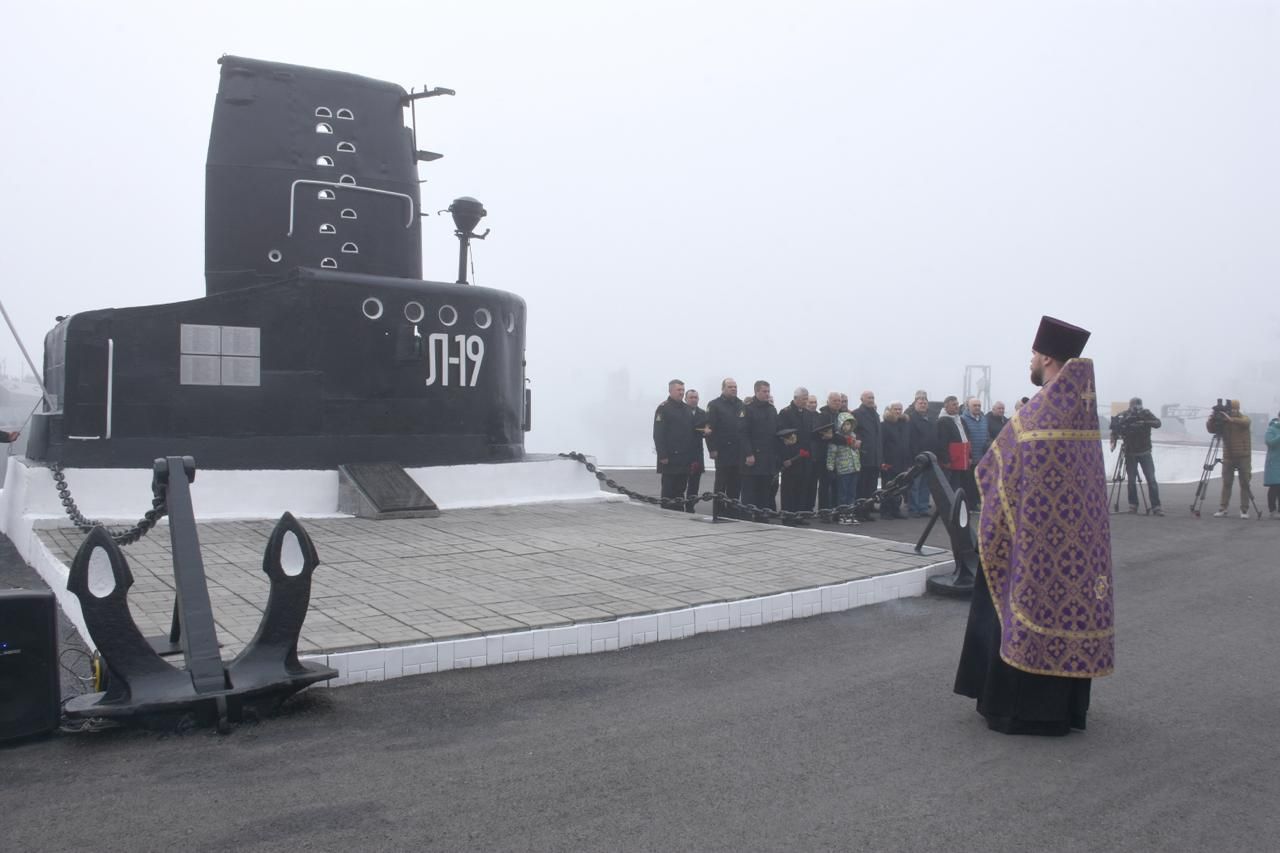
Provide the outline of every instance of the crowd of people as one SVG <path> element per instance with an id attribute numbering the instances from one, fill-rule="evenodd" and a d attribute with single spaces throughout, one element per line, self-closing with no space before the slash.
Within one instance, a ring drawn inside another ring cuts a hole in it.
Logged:
<path id="1" fill-rule="evenodd" d="M 702 408 L 699 393 L 676 378 L 668 383 L 668 396 L 654 413 L 653 438 L 662 480 L 661 495 L 667 508 L 693 512 L 708 456 L 715 462 L 714 492 L 760 509 L 786 511 L 849 508 L 910 468 L 920 452 L 933 452 L 953 487 L 963 489 L 972 506 L 979 501 L 973 469 L 1007 422 L 1004 403 L 997 401 L 987 413 L 976 397 L 962 405 L 956 396 L 947 396 L 935 418 L 926 391 L 917 391 L 909 408 L 894 400 L 880 413 L 874 392 L 864 390 L 853 410 L 847 393 L 830 391 L 823 406 L 805 386 L 794 389 L 790 404 L 776 409 L 769 381 L 756 380 L 750 397 L 740 398 L 736 380 L 725 378 L 719 395 Z M 931 513 L 928 480 L 917 477 L 904 498 L 888 495 L 876 506 L 866 500 L 835 515 L 837 524 L 856 524 L 882 518 L 926 517 Z M 749 512 L 722 505 L 716 509 L 721 516 L 746 517 Z M 787 520 L 783 524 L 806 526 L 805 520 Z"/>

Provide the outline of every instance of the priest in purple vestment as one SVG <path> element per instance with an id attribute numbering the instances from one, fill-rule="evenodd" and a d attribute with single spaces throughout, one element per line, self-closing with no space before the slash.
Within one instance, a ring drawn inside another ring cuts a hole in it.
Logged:
<path id="1" fill-rule="evenodd" d="M 1031 379 L 1041 390 L 1021 407 L 978 464 L 976 472 L 982 507 L 978 536 L 982 570 L 977 575 L 954 692 L 973 698 L 991 730 L 1012 734 L 1062 735 L 1085 726 L 1092 678 L 1110 674 L 1114 666 L 1113 583 L 1106 478 L 1097 411 L 1092 360 L 1080 357 L 1090 332 L 1045 316 L 1032 348 Z"/>

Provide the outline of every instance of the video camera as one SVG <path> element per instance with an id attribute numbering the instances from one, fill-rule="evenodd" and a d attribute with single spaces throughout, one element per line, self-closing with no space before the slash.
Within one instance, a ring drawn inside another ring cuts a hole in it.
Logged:
<path id="1" fill-rule="evenodd" d="M 1129 408 L 1111 417 L 1109 427 L 1110 431 L 1121 438 L 1127 440 L 1137 431 L 1144 428 L 1153 428 L 1159 424 L 1158 420 L 1153 420 L 1151 414 L 1144 408 Z"/>
<path id="2" fill-rule="evenodd" d="M 1231 413 L 1232 407 L 1230 399 L 1218 398 L 1216 402 L 1211 408 L 1213 417 L 1220 419 L 1227 417 Z"/>
<path id="3" fill-rule="evenodd" d="M 1135 425 L 1132 411 L 1127 410 L 1111 417 L 1109 425 L 1109 429 L 1113 432 L 1123 437 Z"/>

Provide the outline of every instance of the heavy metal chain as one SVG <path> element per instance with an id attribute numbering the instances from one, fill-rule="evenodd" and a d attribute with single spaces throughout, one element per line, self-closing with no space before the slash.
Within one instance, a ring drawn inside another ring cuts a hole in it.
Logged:
<path id="1" fill-rule="evenodd" d="M 924 470 L 924 464 L 918 462 L 908 469 L 897 475 L 870 497 L 858 499 L 854 503 L 815 510 L 789 511 L 751 505 L 730 497 L 725 492 L 704 492 L 699 495 L 666 499 L 643 494 L 630 489 L 609 478 L 582 454 L 577 452 L 559 453 L 560 458 L 572 459 L 581 463 L 601 482 L 609 488 L 634 500 L 670 509 L 683 509 L 704 501 L 719 501 L 722 506 L 739 510 L 745 514 L 787 521 L 807 520 L 817 518 L 825 522 L 870 510 L 879 502 L 886 498 L 902 495 L 910 488 L 911 484 Z"/>
<path id="2" fill-rule="evenodd" d="M 123 529 L 107 530 L 118 545 L 125 546 L 135 543 L 145 536 L 167 512 L 165 492 L 161 491 L 153 497 L 152 506 L 135 525 Z M 86 518 L 79 510 L 72 496 L 61 465 L 57 462 L 48 464 L 62 504 L 68 517 L 81 531 L 88 532 L 98 526 L 105 526 L 98 521 Z"/>

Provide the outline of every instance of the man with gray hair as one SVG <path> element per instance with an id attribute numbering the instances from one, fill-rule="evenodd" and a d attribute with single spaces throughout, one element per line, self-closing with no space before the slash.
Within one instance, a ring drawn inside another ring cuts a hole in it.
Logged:
<path id="1" fill-rule="evenodd" d="M 806 387 L 796 387 L 792 402 L 778 413 L 778 429 L 795 429 L 797 437 L 796 452 L 796 462 L 784 468 L 781 475 L 781 504 L 784 511 L 813 510 L 816 485 L 816 467 L 814 463 L 814 430 L 817 426 L 817 413 L 808 408 L 810 394 Z"/>
<path id="2" fill-rule="evenodd" d="M 861 442 L 860 453 L 861 465 L 857 487 L 857 499 L 872 498 L 878 487 L 882 464 L 881 449 L 881 420 L 877 410 L 874 392 L 867 390 L 860 395 L 860 405 L 853 413 L 856 420 L 855 435 Z M 873 520 L 868 509 L 859 513 L 858 517 L 864 521 Z"/>
<path id="3" fill-rule="evenodd" d="M 986 452 L 990 442 L 987 417 L 982 410 L 981 399 L 972 396 L 966 402 L 966 409 L 961 415 L 970 445 L 970 457 L 965 479 L 965 492 L 970 497 L 969 506 L 974 511 L 980 511 L 981 505 L 975 473 L 976 466 Z"/>
<path id="4" fill-rule="evenodd" d="M 910 469 L 913 463 L 910 444 L 909 424 L 902 402 L 892 401 L 885 411 L 881 427 L 882 476 L 886 482 Z M 894 495 L 884 498 L 881 505 L 881 517 L 885 519 L 906 518 L 901 511 L 901 496 Z"/>

